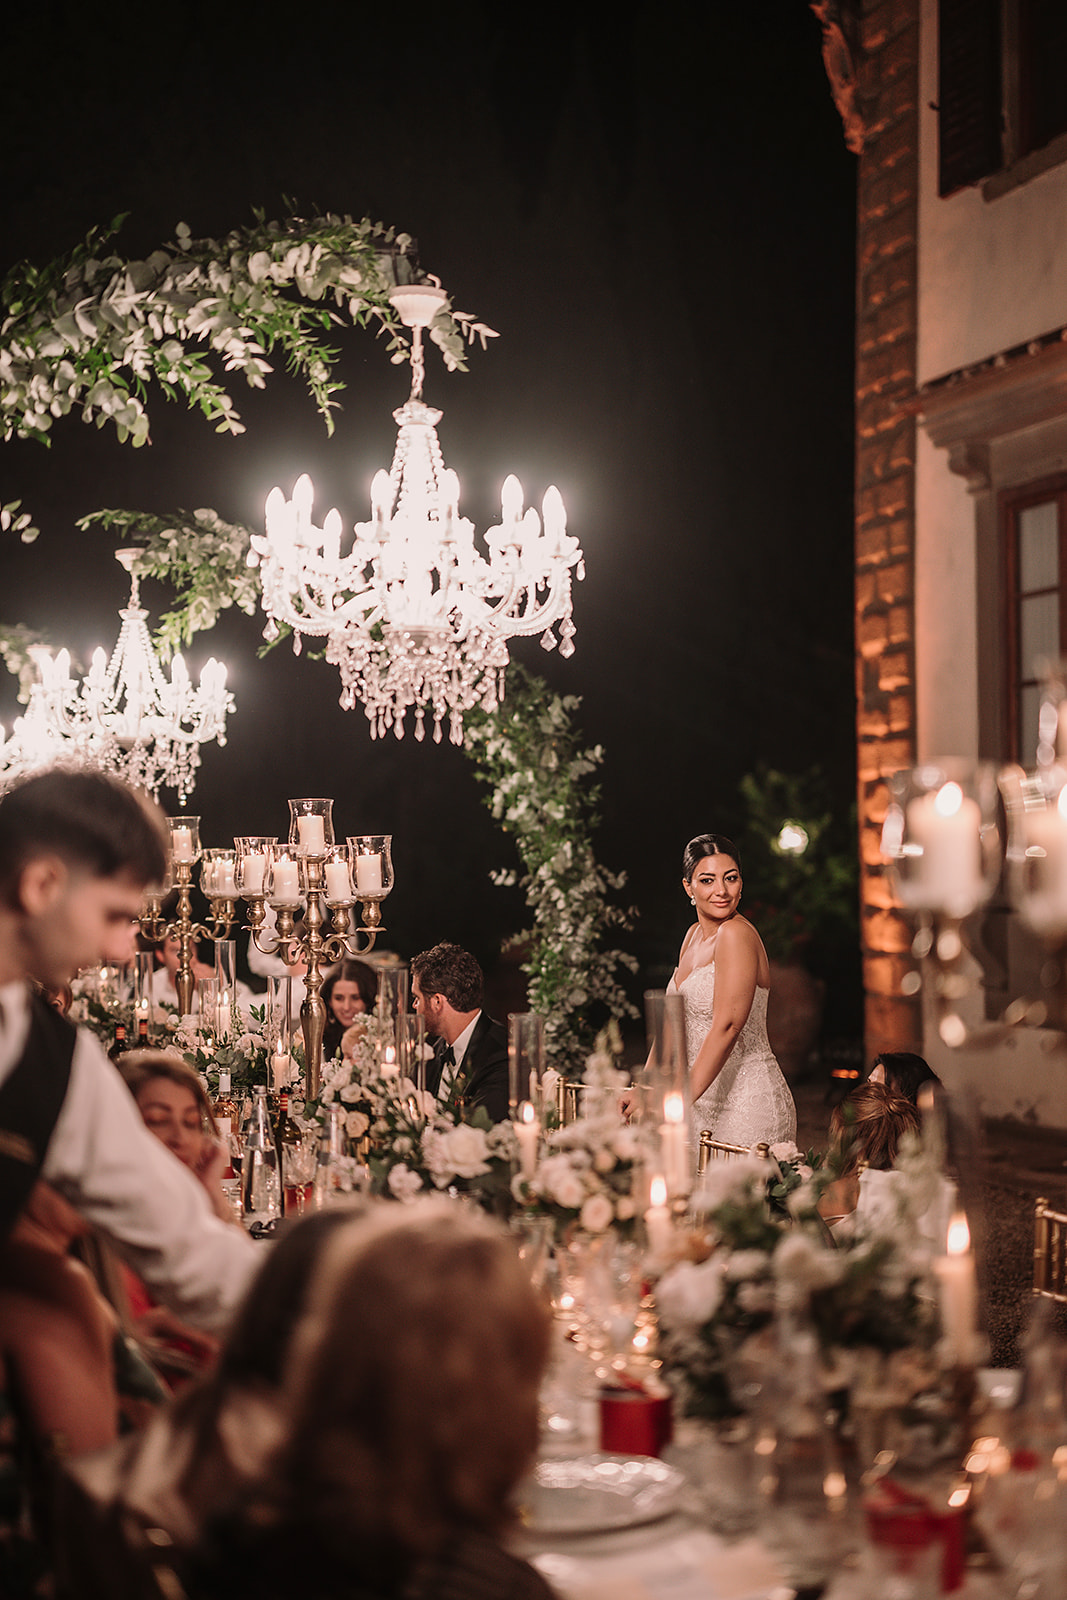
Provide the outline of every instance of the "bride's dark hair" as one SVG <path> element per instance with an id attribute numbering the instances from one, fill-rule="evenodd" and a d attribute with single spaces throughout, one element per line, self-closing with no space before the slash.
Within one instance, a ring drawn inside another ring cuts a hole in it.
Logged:
<path id="1" fill-rule="evenodd" d="M 707 833 L 695 837 L 686 845 L 683 857 L 683 877 L 686 882 L 690 881 L 698 863 L 707 856 L 715 854 L 725 854 L 733 860 L 739 871 L 741 870 L 740 856 L 736 845 L 727 837 L 712 833 Z"/>

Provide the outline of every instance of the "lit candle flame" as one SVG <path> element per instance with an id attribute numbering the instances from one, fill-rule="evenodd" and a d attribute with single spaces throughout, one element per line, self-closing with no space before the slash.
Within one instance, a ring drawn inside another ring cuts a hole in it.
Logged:
<path id="1" fill-rule="evenodd" d="M 963 800 L 963 794 L 960 785 L 953 780 L 944 784 L 938 791 L 934 800 L 935 809 L 943 817 L 953 816 L 960 810 Z"/>
<path id="2" fill-rule="evenodd" d="M 665 1207 L 667 1200 L 667 1187 L 665 1178 L 661 1175 L 657 1175 L 652 1178 L 650 1185 L 650 1199 L 653 1207 Z"/>
<path id="3" fill-rule="evenodd" d="M 682 1124 L 685 1119 L 685 1105 L 683 1095 L 675 1090 L 666 1094 L 664 1098 L 664 1118 L 668 1123 Z"/>
<path id="4" fill-rule="evenodd" d="M 966 1254 L 970 1248 L 970 1236 L 969 1227 L 965 1216 L 961 1213 L 956 1213 L 953 1217 L 948 1230 L 946 1247 L 948 1256 L 960 1256 Z"/>

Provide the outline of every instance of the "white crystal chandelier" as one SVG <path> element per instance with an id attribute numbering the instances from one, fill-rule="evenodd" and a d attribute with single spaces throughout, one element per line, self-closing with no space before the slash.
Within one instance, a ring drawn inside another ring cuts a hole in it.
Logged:
<path id="1" fill-rule="evenodd" d="M 110 770 L 154 794 L 163 786 L 176 790 L 183 805 L 194 785 L 201 744 L 214 741 L 224 746 L 226 717 L 235 704 L 226 687 L 226 666 L 212 658 L 206 664 L 194 689 L 181 654 L 174 655 L 168 680 L 153 647 L 146 624 L 147 612 L 139 603 L 139 580 L 132 566 L 143 550 L 126 547 L 115 554 L 131 578 L 130 602 L 119 612 L 123 623 L 110 661 L 102 649 L 95 650 L 89 672 L 81 682 L 71 677 L 69 651 L 63 648 L 54 656 L 41 646 L 31 652 L 40 680 L 32 687 L 27 712 L 15 721 L 11 735 L 0 744 L 0 780 L 6 784 L 30 770 L 59 761 L 87 763 Z"/>
<path id="2" fill-rule="evenodd" d="M 341 555 L 341 514 L 331 509 L 318 529 L 312 521 L 313 487 L 306 474 L 298 479 L 290 501 L 275 487 L 266 501 L 266 537 L 253 536 L 250 563 L 261 562 L 262 604 L 269 619 L 263 636 L 277 639 L 280 623 L 292 629 L 297 653 L 304 635 L 326 639 L 325 657 L 340 669 L 343 708 L 363 702 L 374 738 L 392 730 L 403 738 L 407 710 L 415 708 L 415 738 L 423 739 L 427 714 L 438 742 L 447 716 L 451 742 L 462 744 L 464 714 L 476 705 L 492 711 L 502 698 L 510 638 L 540 634 L 543 647 L 573 654 L 571 571 L 585 577 L 581 547 L 567 532 L 563 501 L 554 486 L 545 494 L 541 515 L 523 507 L 522 488 L 512 475 L 503 484 L 501 521 L 485 535 L 485 554 L 476 549 L 474 524 L 459 514 L 457 475 L 444 467 L 436 429 L 442 413 L 422 402 L 424 367 L 421 333 L 447 301 L 439 285 L 422 283 L 394 290 L 390 296 L 404 324 L 412 330 L 412 390 L 407 403 L 393 413 L 399 430 L 391 472 L 378 471 L 371 487 L 372 520 L 356 524 L 350 552 Z"/>

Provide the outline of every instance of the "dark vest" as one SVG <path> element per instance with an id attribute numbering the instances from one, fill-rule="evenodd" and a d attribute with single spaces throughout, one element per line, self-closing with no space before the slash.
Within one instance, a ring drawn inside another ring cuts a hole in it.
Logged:
<path id="1" fill-rule="evenodd" d="M 40 1173 L 68 1087 L 77 1029 L 64 1017 L 34 994 L 30 1001 L 30 1025 L 24 1051 L 0 1089 L 0 1239 L 10 1232 Z"/>

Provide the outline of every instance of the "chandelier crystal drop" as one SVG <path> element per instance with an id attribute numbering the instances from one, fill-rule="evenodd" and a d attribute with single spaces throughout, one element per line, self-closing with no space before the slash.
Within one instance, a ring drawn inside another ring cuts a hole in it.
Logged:
<path id="1" fill-rule="evenodd" d="M 261 565 L 262 603 L 268 619 L 264 637 L 278 638 L 281 625 L 292 629 L 297 654 L 304 636 L 325 639 L 325 657 L 339 668 L 345 710 L 362 701 L 374 738 L 392 731 L 403 738 L 408 710 L 414 709 L 415 737 L 423 739 L 428 716 L 439 742 L 446 718 L 452 743 L 463 743 L 463 715 L 476 705 L 492 711 L 503 696 L 510 638 L 540 634 L 543 647 L 573 654 L 571 574 L 584 578 L 582 550 L 568 533 L 562 498 L 553 486 L 544 497 L 541 514 L 523 506 L 523 490 L 512 475 L 503 484 L 501 522 L 487 531 L 484 552 L 476 548 L 474 524 L 460 514 L 457 474 L 445 467 L 436 430 L 442 413 L 424 403 L 422 333 L 447 300 L 438 285 L 422 284 L 397 289 L 390 297 L 412 335 L 412 394 L 393 414 L 399 429 L 391 470 L 376 473 L 371 490 L 371 520 L 355 525 L 351 550 L 341 555 L 341 517 L 334 508 L 318 528 L 312 520 L 313 488 L 307 475 L 300 476 L 288 501 L 277 487 L 266 500 L 266 537 L 253 536 L 250 563 Z"/>
<path id="2" fill-rule="evenodd" d="M 175 789 L 183 806 L 195 783 L 201 744 L 215 741 L 224 746 L 226 719 L 235 702 L 226 688 L 226 666 L 212 658 L 206 664 L 195 689 L 181 654 L 174 655 L 167 679 L 146 628 L 147 611 L 139 604 L 139 579 L 132 567 L 143 550 L 126 547 L 115 554 L 131 578 L 130 602 L 120 611 L 121 629 L 110 660 L 102 649 L 95 650 L 88 674 L 80 681 L 72 677 L 70 652 L 64 648 L 55 655 L 40 646 L 31 652 L 40 680 L 32 687 L 27 712 L 15 721 L 10 737 L 0 745 L 1 779 L 6 785 L 27 772 L 58 761 L 92 765 L 112 771 L 157 796 L 160 786 Z"/>

